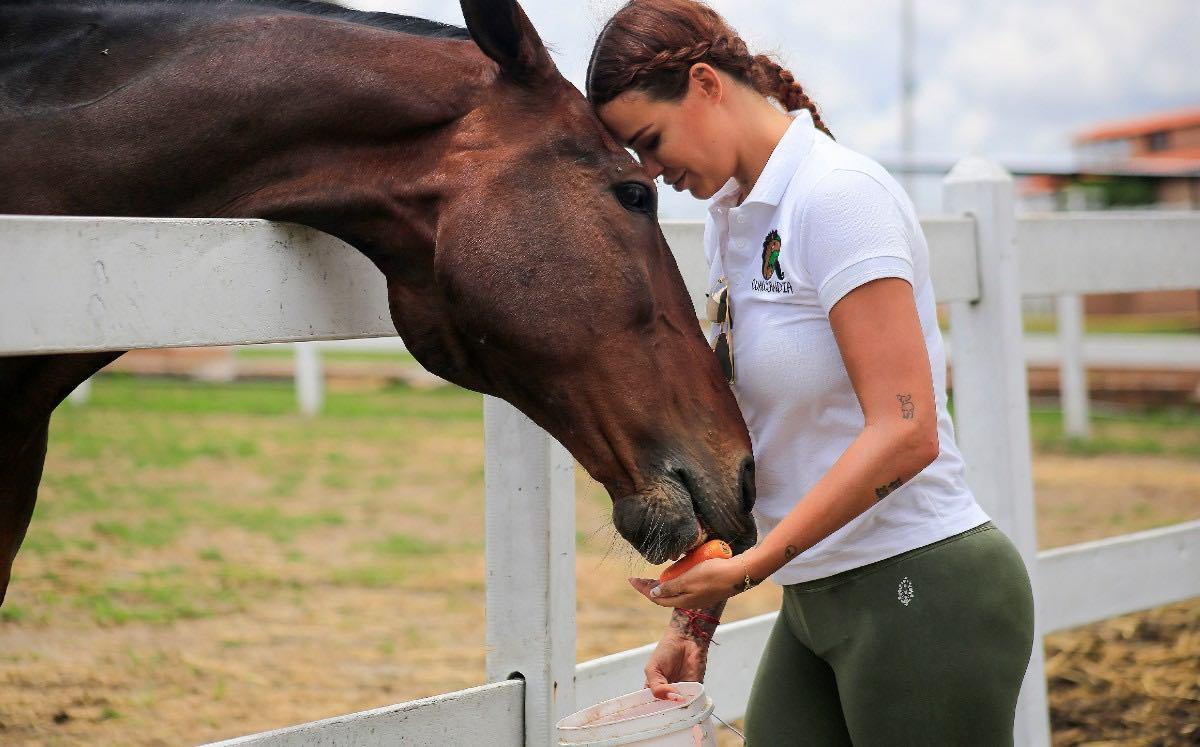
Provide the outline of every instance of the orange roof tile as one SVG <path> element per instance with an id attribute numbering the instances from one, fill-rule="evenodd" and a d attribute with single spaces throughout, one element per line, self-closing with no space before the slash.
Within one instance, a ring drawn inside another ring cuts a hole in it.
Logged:
<path id="1" fill-rule="evenodd" d="M 1057 192 L 1065 181 L 1062 177 L 1054 175 L 1034 174 L 1019 179 L 1018 190 L 1023 196 L 1031 196 L 1041 194 L 1051 194 Z"/>
<path id="2" fill-rule="evenodd" d="M 1185 109 L 1106 123 L 1078 133 L 1073 138 L 1074 143 L 1129 138 L 1157 131 L 1181 129 L 1187 127 L 1200 126 L 1200 106 Z"/>

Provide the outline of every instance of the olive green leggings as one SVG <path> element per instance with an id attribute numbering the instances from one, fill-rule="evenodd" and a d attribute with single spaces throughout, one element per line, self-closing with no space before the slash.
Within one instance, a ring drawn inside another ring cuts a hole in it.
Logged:
<path id="1" fill-rule="evenodd" d="M 785 586 L 782 610 L 769 637 L 753 683 L 745 719 L 746 744 L 751 747 L 826 746 L 887 747 L 932 746 L 1012 747 L 1016 700 L 1033 646 L 1033 596 L 1025 565 L 1009 538 L 990 522 L 932 544 L 826 578 Z"/>

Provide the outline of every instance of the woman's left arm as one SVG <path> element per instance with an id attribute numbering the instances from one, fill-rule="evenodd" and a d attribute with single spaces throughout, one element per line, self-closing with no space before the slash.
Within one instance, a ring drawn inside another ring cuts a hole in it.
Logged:
<path id="1" fill-rule="evenodd" d="M 912 286 L 904 279 L 887 277 L 868 282 L 847 293 L 829 310 L 830 323 L 864 416 L 864 429 L 829 470 L 783 520 L 759 544 L 744 555 L 751 577 L 758 582 L 880 501 L 923 470 L 939 453 L 937 418 L 931 371 Z"/>
<path id="2" fill-rule="evenodd" d="M 660 606 L 700 608 L 743 591 L 746 574 L 756 584 L 902 486 L 938 457 L 939 448 L 937 422 L 931 371 L 912 286 L 903 278 L 885 277 L 865 283 L 847 293 L 829 310 L 830 323 L 864 415 L 864 429 L 828 471 L 778 525 L 755 546 L 732 560 L 708 560 L 682 575 L 661 585 L 651 579 L 629 579 L 637 590 Z"/>

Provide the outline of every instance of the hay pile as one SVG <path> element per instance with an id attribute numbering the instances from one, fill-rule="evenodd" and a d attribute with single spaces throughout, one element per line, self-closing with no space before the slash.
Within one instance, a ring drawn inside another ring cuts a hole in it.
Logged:
<path id="1" fill-rule="evenodd" d="M 1092 747 L 1142 746 L 1169 747 L 1200 745 L 1200 598 L 1046 636 L 1046 667 L 1054 745 L 1060 747 L 1088 745 Z"/>

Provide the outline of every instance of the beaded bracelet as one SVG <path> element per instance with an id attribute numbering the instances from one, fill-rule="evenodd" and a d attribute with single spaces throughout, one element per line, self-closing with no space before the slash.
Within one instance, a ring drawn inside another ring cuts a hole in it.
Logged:
<path id="1" fill-rule="evenodd" d="M 684 608 L 677 608 L 676 611 L 685 615 L 688 619 L 686 630 L 691 636 L 701 639 L 707 643 L 711 642 L 717 645 L 721 645 L 711 640 L 713 633 L 704 630 L 699 621 L 712 622 L 714 626 L 719 625 L 720 620 L 699 610 L 688 609 Z"/>

